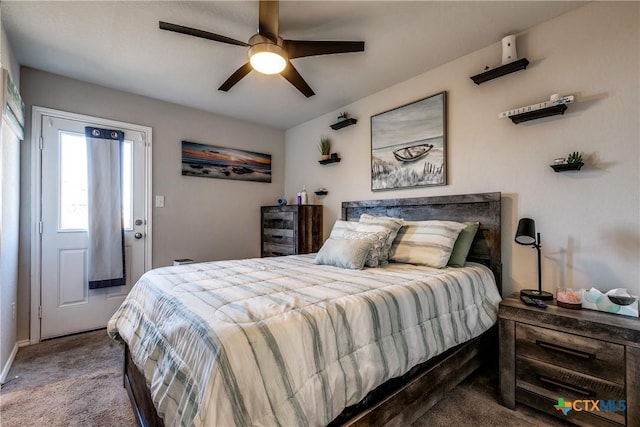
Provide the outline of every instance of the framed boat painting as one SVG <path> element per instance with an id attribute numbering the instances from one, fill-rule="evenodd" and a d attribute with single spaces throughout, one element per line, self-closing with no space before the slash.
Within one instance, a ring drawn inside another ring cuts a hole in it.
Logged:
<path id="1" fill-rule="evenodd" d="M 373 191 L 388 190 L 429 186 L 446 185 L 447 145 L 447 92 L 444 91 L 431 96 L 371 117 L 371 187 Z"/>

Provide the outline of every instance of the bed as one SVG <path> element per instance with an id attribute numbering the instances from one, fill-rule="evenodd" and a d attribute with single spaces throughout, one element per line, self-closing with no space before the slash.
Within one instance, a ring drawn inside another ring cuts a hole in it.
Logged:
<path id="1" fill-rule="evenodd" d="M 494 353 L 496 307 L 501 284 L 500 243 L 500 193 L 464 195 L 342 203 L 342 219 L 355 221 L 363 214 L 400 217 L 410 221 L 441 219 L 456 221 L 474 221 L 480 224 L 464 268 L 442 270 L 395 263 L 380 269 L 348 270 L 314 264 L 314 255 L 306 255 L 209 263 L 157 269 L 145 274 L 108 326 L 110 335 L 125 342 L 125 384 L 140 425 L 246 425 L 397 425 L 412 422 Z M 469 278 L 487 277 L 492 284 L 482 286 Z M 426 277 L 441 284 L 440 290 L 425 283 Z M 437 332 L 428 332 L 425 324 L 438 323 Z M 420 293 L 424 289 L 433 294 L 428 301 Z M 215 331 L 204 324 L 212 317 Z M 176 306 L 189 306 L 189 310 L 176 310 Z M 360 327 L 359 320 L 373 324 Z M 460 301 L 448 298 L 459 293 Z M 423 311 L 429 320 L 420 320 Z"/>

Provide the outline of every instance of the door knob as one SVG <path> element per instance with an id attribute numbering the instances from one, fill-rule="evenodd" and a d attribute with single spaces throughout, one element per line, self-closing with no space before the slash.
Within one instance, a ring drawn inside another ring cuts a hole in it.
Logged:
<path id="1" fill-rule="evenodd" d="M 137 232 L 134 234 L 134 238 L 137 239 L 141 239 L 143 236 L 143 234 L 139 232 Z"/>

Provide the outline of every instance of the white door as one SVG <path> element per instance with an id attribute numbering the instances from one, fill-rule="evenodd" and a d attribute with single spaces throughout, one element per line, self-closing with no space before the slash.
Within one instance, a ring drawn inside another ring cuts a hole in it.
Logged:
<path id="1" fill-rule="evenodd" d="M 133 285 L 145 270 L 148 228 L 146 158 L 147 152 L 144 132 L 119 127 L 107 126 L 103 123 L 52 116 L 41 115 L 41 256 L 40 335 L 42 339 L 106 327 L 106 323 L 122 302 Z M 87 166 L 86 155 L 85 126 L 99 127 L 123 130 L 125 135 L 123 159 L 123 220 L 125 228 L 125 260 L 126 286 L 97 289 L 89 289 L 87 275 Z"/>

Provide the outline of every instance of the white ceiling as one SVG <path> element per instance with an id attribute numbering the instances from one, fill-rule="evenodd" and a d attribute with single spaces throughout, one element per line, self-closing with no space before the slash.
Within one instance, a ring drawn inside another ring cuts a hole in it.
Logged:
<path id="1" fill-rule="evenodd" d="M 315 40 L 365 40 L 365 52 L 292 59 L 294 65 L 317 94 L 307 99 L 280 76 L 265 76 L 253 71 L 227 93 L 216 90 L 234 71 L 247 61 L 247 49 L 157 29 L 159 20 L 201 29 L 245 41 L 257 31 L 258 1 L 53 1 L 49 2 L 1 0 L 2 22 L 18 62 L 23 65 L 104 86 L 271 126 L 286 129 L 349 104 L 364 97 L 479 49 L 500 41 L 504 35 L 516 33 L 582 5 L 584 2 L 546 1 L 443 1 L 285 1 L 280 4 L 280 35 L 286 39 Z"/>

